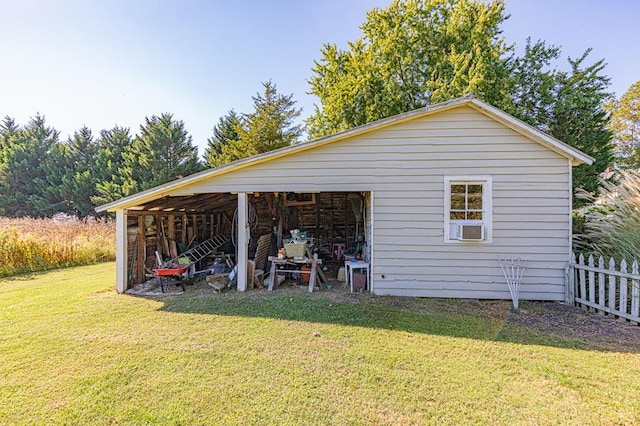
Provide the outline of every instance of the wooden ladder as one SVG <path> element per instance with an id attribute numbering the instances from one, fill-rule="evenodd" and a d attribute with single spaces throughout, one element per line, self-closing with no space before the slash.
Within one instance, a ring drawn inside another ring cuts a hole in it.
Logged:
<path id="1" fill-rule="evenodd" d="M 163 263 L 165 267 L 172 264 L 178 263 L 178 259 L 186 257 L 190 259 L 190 264 L 194 264 L 208 256 L 210 254 L 217 251 L 223 245 L 228 241 L 227 237 L 221 234 L 215 236 L 182 253 L 176 257 L 169 260 Z"/>

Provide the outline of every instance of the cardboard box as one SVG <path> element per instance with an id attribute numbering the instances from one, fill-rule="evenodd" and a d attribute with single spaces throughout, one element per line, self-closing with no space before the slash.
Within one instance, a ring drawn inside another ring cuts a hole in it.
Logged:
<path id="1" fill-rule="evenodd" d="M 353 273 L 353 291 L 359 291 L 363 290 L 363 291 L 367 289 L 367 274 L 363 273 Z"/>

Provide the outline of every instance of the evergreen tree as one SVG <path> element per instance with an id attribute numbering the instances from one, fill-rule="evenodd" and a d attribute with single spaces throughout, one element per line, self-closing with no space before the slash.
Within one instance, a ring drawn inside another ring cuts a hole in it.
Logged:
<path id="1" fill-rule="evenodd" d="M 553 115 L 553 105 L 556 99 L 559 75 L 557 70 L 553 67 L 554 62 L 560 58 L 560 49 L 555 46 L 547 46 L 544 41 L 539 41 L 534 44 L 527 38 L 524 55 L 514 58 L 511 68 L 510 86 L 509 90 L 511 97 L 511 104 L 506 110 L 514 116 L 539 129 L 548 132 L 551 119 Z"/>
<path id="2" fill-rule="evenodd" d="M 91 130 L 85 126 L 78 131 L 74 133 L 73 137 L 69 138 L 66 144 L 67 148 L 67 166 L 62 181 L 60 192 L 63 201 L 66 205 L 66 212 L 80 217 L 84 217 L 94 213 L 94 206 L 92 199 L 96 194 L 96 185 L 98 181 L 96 162 L 99 147 L 98 143 L 94 140 Z"/>
<path id="3" fill-rule="evenodd" d="M 57 192 L 60 184 L 55 162 L 61 158 L 50 155 L 52 151 L 57 151 L 59 132 L 52 128 L 47 126 L 44 116 L 36 115 L 24 128 L 17 128 L 13 119 L 6 118 L 0 130 L 2 134 L 2 172 L 0 176 L 0 188 L 2 192 L 0 199 L 0 211 L 3 215 L 12 217 L 27 216 L 46 216 L 55 213 L 60 206 L 60 198 Z"/>
<path id="4" fill-rule="evenodd" d="M 591 193 L 596 193 L 600 185 L 598 177 L 607 167 L 613 165 L 613 155 L 612 134 L 607 127 L 609 118 L 604 106 L 611 95 L 607 92 L 610 82 L 608 77 L 601 74 L 605 66 L 604 61 L 600 60 L 586 67 L 584 63 L 590 52 L 589 48 L 581 57 L 575 60 L 568 58 L 572 71 L 558 73 L 558 81 L 552 108 L 552 115 L 548 124 L 548 131 L 551 135 L 593 157 L 596 161 L 591 165 L 580 165 L 573 170 L 573 180 L 574 188 L 581 188 Z M 579 206 L 586 202 L 581 198 L 574 198 L 574 205 Z"/>
<path id="5" fill-rule="evenodd" d="M 206 163 L 211 167 L 216 167 L 222 164 L 219 158 L 222 154 L 225 146 L 238 141 L 240 138 L 237 130 L 241 127 L 241 122 L 239 117 L 233 109 L 228 112 L 228 114 L 220 118 L 217 125 L 213 128 L 213 136 L 207 140 L 208 146 L 205 152 Z"/>
<path id="6" fill-rule="evenodd" d="M 276 85 L 270 81 L 263 83 L 264 93 L 252 97 L 255 112 L 243 115 L 243 125 L 238 128 L 239 139 L 243 141 L 251 147 L 255 154 L 260 154 L 291 145 L 298 141 L 302 133 L 302 127 L 294 124 L 295 119 L 301 115 L 301 110 L 295 108 L 295 102 L 292 95 L 282 95 L 277 92 Z"/>
<path id="7" fill-rule="evenodd" d="M 217 156 L 216 165 L 227 164 L 240 159 L 267 152 L 296 143 L 302 135 L 302 127 L 293 123 L 302 112 L 294 107 L 293 95 L 284 95 L 278 94 L 276 85 L 269 81 L 263 83 L 264 93 L 259 93 L 253 97 L 254 111 L 248 114 L 243 114 L 242 119 L 236 127 L 238 139 L 230 141 L 222 147 L 221 151 Z"/>
<path id="8" fill-rule="evenodd" d="M 132 138 L 129 132 L 129 128 L 124 128 L 117 126 L 109 130 L 102 130 L 100 134 L 99 147 L 96 159 L 95 171 L 96 177 L 96 194 L 91 199 L 93 203 L 97 205 L 104 204 L 135 193 L 137 185 L 131 179 L 127 180 L 127 176 L 131 177 L 131 171 L 127 171 L 124 159 L 124 153 L 131 148 Z"/>
<path id="9" fill-rule="evenodd" d="M 133 185 L 134 181 L 136 190 L 144 190 L 199 171 L 204 168 L 199 161 L 197 147 L 193 145 L 192 138 L 187 132 L 182 121 L 173 120 L 172 114 L 164 113 L 159 116 L 147 117 L 140 129 L 140 134 L 136 136 L 130 148 L 123 152 L 124 166 L 121 170 L 125 173 L 125 184 Z"/>

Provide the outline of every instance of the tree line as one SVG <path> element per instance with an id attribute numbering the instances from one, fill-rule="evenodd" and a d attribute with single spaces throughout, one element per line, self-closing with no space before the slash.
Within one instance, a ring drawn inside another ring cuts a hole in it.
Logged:
<path id="1" fill-rule="evenodd" d="M 301 112 L 294 108 L 292 97 L 278 94 L 275 84 L 270 81 L 263 84 L 264 93 L 259 93 L 253 98 L 256 111 L 241 115 L 231 111 L 228 117 L 221 119 L 208 143 L 204 161 L 198 157 L 198 151 L 182 120 L 176 120 L 170 112 L 147 117 L 137 134 L 132 134 L 129 128 L 117 126 L 94 135 L 88 127 L 82 127 L 66 140 L 61 140 L 59 131 L 47 124 L 44 116 L 37 115 L 21 127 L 10 117 L 5 117 L 0 126 L 0 215 L 11 217 L 31 216 L 36 217 L 50 216 L 62 212 L 83 217 L 95 214 L 94 207 L 200 171 L 297 142 L 302 133 L 302 127 L 293 123 Z"/>
<path id="2" fill-rule="evenodd" d="M 560 48 L 542 41 L 527 40 L 522 53 L 517 55 L 516 45 L 502 37 L 501 26 L 508 18 L 502 1 L 458 0 L 396 0 L 389 7 L 371 9 L 361 27 L 362 35 L 342 50 L 332 43 L 324 45 L 311 71 L 310 93 L 319 99 L 303 126 L 295 123 L 301 114 L 292 96 L 279 94 L 274 83 L 267 81 L 253 99 L 254 111 L 241 114 L 232 109 L 217 122 L 207 144 L 204 161 L 198 158 L 196 149 L 182 122 L 168 113 L 146 118 L 137 135 L 118 126 L 94 136 L 90 129 L 82 128 L 66 141 L 59 141 L 59 132 L 48 126 L 42 116 L 36 116 L 23 127 L 7 116 L 0 128 L 0 214 L 8 216 L 45 216 L 60 211 L 83 215 L 92 214 L 94 205 L 114 200 L 209 167 L 215 167 L 299 142 L 306 130 L 309 138 L 316 138 L 470 93 L 596 158 L 594 165 L 577 167 L 574 172 L 574 185 L 595 194 L 600 184 L 597 177 L 609 166 L 639 167 L 637 128 L 629 130 L 629 105 L 635 105 L 637 126 L 638 92 L 635 88 L 635 104 L 625 95 L 617 102 L 609 92 L 610 80 L 604 73 L 604 59 L 591 61 L 589 48 L 578 58 L 562 58 Z"/>

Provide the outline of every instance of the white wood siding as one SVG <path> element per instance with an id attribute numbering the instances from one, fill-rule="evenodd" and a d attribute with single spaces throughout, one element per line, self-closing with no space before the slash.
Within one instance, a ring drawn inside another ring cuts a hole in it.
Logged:
<path id="1" fill-rule="evenodd" d="M 294 154 L 234 171 L 177 191 L 173 195 L 205 192 L 340 191 L 374 191 L 374 243 L 372 255 L 375 260 L 373 279 L 376 294 L 480 298 L 510 298 L 497 258 L 497 254 L 522 257 L 528 261 L 521 290 L 522 299 L 564 300 L 564 269 L 568 262 L 569 244 L 569 174 L 567 159 L 469 107 L 463 106 Z M 444 175 L 488 175 L 493 179 L 493 242 L 489 244 L 470 243 L 444 244 Z"/>

